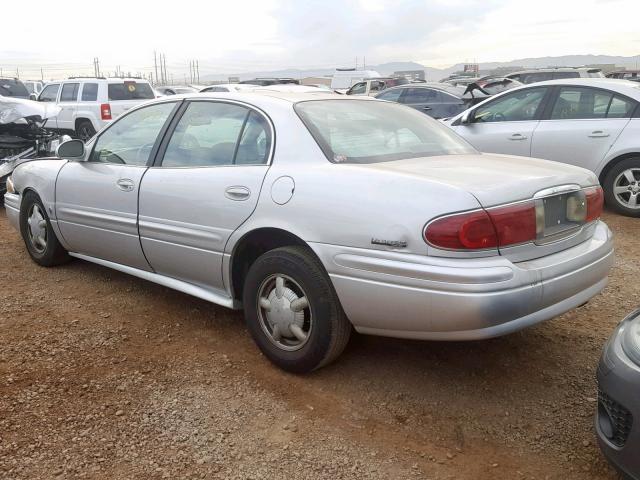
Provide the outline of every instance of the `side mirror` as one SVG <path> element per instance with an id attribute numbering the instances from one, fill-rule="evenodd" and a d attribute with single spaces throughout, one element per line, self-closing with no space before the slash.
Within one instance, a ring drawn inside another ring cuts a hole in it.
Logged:
<path id="1" fill-rule="evenodd" d="M 37 94 L 35 93 L 31 93 L 29 97 L 31 101 L 37 101 Z"/>
<path id="2" fill-rule="evenodd" d="M 74 160 L 80 160 L 84 158 L 85 154 L 85 146 L 83 141 L 78 139 L 74 139 L 63 142 L 59 145 L 56 150 L 56 156 L 63 159 Z"/>
<path id="3" fill-rule="evenodd" d="M 464 125 L 467 124 L 469 124 L 473 122 L 473 111 L 471 110 L 469 110 L 465 112 L 461 118 L 460 123 Z"/>

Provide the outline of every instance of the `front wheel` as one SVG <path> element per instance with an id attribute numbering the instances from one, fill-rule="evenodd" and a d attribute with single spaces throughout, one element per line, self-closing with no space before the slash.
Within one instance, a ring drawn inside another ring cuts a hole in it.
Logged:
<path id="1" fill-rule="evenodd" d="M 249 331 L 263 353 L 275 364 L 285 370 L 297 373 L 306 373 L 330 363 L 344 350 L 351 332 L 351 325 L 342 309 L 336 294 L 322 265 L 307 248 L 296 246 L 275 249 L 260 256 L 252 265 L 245 280 L 243 298 L 246 320 Z"/>
<path id="2" fill-rule="evenodd" d="M 55 266 L 66 262 L 70 260 L 67 252 L 57 239 L 50 223 L 46 210 L 38 196 L 32 192 L 27 192 L 23 198 L 20 213 L 20 230 L 28 252 L 33 260 L 40 265 L 47 267 Z"/>
<path id="3" fill-rule="evenodd" d="M 632 157 L 624 160 L 615 165 L 607 174 L 603 183 L 606 203 L 612 209 L 621 214 L 634 217 L 640 217 L 640 157 Z"/>

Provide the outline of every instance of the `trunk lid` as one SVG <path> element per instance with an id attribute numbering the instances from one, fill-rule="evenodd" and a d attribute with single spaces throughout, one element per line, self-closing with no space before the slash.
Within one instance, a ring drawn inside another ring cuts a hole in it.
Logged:
<path id="1" fill-rule="evenodd" d="M 472 194 L 484 208 L 530 199 L 538 192 L 553 187 L 564 185 L 577 185 L 584 187 L 598 185 L 598 180 L 594 173 L 588 170 L 565 164 L 544 160 L 496 154 L 479 154 L 475 155 L 455 155 L 421 158 L 371 164 L 361 166 L 368 168 L 383 170 L 387 172 L 424 178 L 428 180 L 456 187 Z"/>

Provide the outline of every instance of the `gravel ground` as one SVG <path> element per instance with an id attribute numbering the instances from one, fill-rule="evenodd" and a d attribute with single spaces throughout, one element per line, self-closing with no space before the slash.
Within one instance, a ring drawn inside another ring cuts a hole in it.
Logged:
<path id="1" fill-rule="evenodd" d="M 607 213 L 604 217 L 616 234 L 617 260 L 608 289 L 585 306 L 531 329 L 498 339 L 468 343 L 414 342 L 354 335 L 340 361 L 309 376 L 296 376 L 275 369 L 257 350 L 244 326 L 241 314 L 102 267 L 79 261 L 53 269 L 43 269 L 30 261 L 18 234 L 9 228 L 4 211 L 0 214 L 0 479 L 86 478 L 337 479 L 616 479 L 597 450 L 592 426 L 596 395 L 594 373 L 602 345 L 620 319 L 637 306 L 638 221 Z"/>

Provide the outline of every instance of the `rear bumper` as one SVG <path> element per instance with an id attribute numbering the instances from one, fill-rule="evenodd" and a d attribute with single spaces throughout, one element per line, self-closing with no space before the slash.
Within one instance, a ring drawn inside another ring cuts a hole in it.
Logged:
<path id="1" fill-rule="evenodd" d="M 362 333 L 414 339 L 437 340 L 475 340 L 503 335 L 526 327 L 561 314 L 586 302 L 604 288 L 614 257 L 611 233 L 604 223 L 598 222 L 592 238 L 567 250 L 526 262 L 514 263 L 504 257 L 468 259 L 447 259 L 377 250 L 367 250 L 321 244 L 310 244 L 325 265 L 344 309 L 357 331 Z"/>
<path id="2" fill-rule="evenodd" d="M 7 217 L 9 222 L 16 230 L 20 231 L 19 225 L 20 197 L 20 196 L 16 194 L 4 193 L 4 204 L 6 212 Z"/>
<path id="3" fill-rule="evenodd" d="M 640 480 L 640 458 L 637 454 L 640 450 L 640 365 L 636 365 L 625 353 L 621 345 L 622 329 L 626 321 L 636 317 L 640 314 L 640 310 L 631 314 L 618 327 L 605 347 L 598 368 L 597 374 L 599 393 L 599 403 L 595 421 L 595 427 L 599 445 L 603 453 L 612 464 L 630 478 L 636 480 Z M 612 416 L 618 418 L 617 425 L 622 425 L 620 412 L 627 420 L 626 424 L 632 424 L 630 429 L 624 429 L 624 435 L 617 434 L 615 439 L 611 439 L 604 433 L 603 428 L 608 429 Z M 603 393 L 607 398 L 607 403 L 603 402 Z M 627 438 L 621 443 L 620 438 Z"/>

